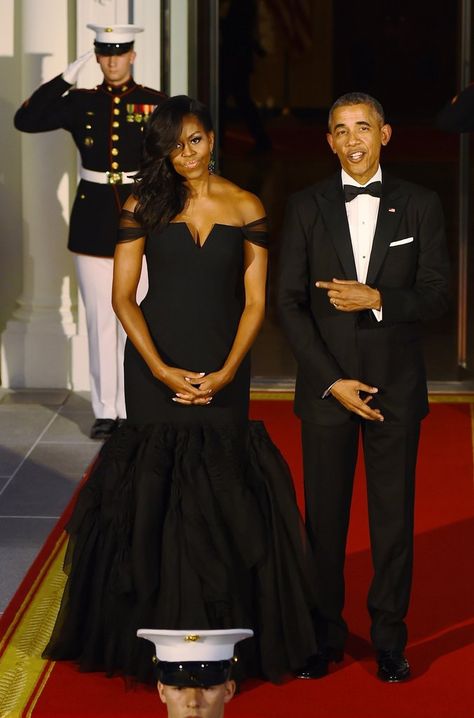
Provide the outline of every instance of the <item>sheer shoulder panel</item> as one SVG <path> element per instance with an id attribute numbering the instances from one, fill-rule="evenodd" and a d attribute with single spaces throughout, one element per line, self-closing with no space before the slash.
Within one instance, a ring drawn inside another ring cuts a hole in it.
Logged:
<path id="1" fill-rule="evenodd" d="M 119 221 L 118 237 L 117 242 L 121 243 L 133 241 L 143 237 L 146 235 L 146 231 L 137 221 L 133 212 L 125 209 L 122 209 Z"/>
<path id="2" fill-rule="evenodd" d="M 242 226 L 242 231 L 247 241 L 268 249 L 269 240 L 268 221 L 266 216 Z"/>

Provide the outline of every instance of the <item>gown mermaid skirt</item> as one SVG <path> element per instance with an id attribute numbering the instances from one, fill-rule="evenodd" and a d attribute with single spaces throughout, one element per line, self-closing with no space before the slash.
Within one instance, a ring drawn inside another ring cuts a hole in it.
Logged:
<path id="1" fill-rule="evenodd" d="M 260 421 L 248 421 L 249 359 L 244 359 L 232 383 L 217 394 L 210 406 L 182 406 L 171 401 L 172 392 L 153 377 L 132 344 L 127 344 L 125 359 L 127 420 L 104 445 L 90 476 L 80 492 L 68 527 L 69 541 L 64 567 L 68 578 L 58 618 L 45 653 L 48 658 L 76 660 L 81 670 L 102 670 L 111 675 L 119 673 L 145 681 L 153 681 L 152 644 L 136 637 L 137 628 L 197 629 L 250 627 L 256 635 L 239 646 L 239 676 L 257 676 L 277 681 L 302 666 L 315 651 L 312 616 L 314 583 L 309 571 L 312 565 L 288 467 Z M 221 367 L 233 341 L 242 309 L 243 242 L 264 243 L 263 227 L 216 225 L 202 247 L 195 244 L 185 223 L 172 223 L 148 236 L 146 250 L 150 289 L 141 307 L 152 335 L 164 360 L 192 371 L 209 372 Z M 133 242 L 133 230 L 124 235 Z"/>

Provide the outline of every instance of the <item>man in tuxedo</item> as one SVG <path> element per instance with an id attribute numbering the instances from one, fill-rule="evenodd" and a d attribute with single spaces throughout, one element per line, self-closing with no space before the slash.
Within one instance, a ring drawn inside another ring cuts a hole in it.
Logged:
<path id="1" fill-rule="evenodd" d="M 341 661 L 348 628 L 343 618 L 345 549 L 359 438 L 361 433 L 365 460 L 371 543 L 374 574 L 368 595 L 372 640 L 377 656 L 379 678 L 392 683 L 407 679 L 411 671 L 404 654 L 407 637 L 405 621 L 411 588 L 413 541 L 414 483 L 420 421 L 428 412 L 427 389 L 419 326 L 421 321 L 437 318 L 445 312 L 448 302 L 448 262 L 442 211 L 437 195 L 428 189 L 386 175 L 379 166 L 381 148 L 389 142 L 392 130 L 378 101 L 362 93 L 349 93 L 338 99 L 330 110 L 327 142 L 340 161 L 341 169 L 335 176 L 293 195 L 289 200 L 283 233 L 278 298 L 282 323 L 298 363 L 294 411 L 301 418 L 307 529 L 314 552 L 318 580 L 315 625 L 319 651 L 299 674 L 306 679 L 326 676 L 331 661 Z"/>

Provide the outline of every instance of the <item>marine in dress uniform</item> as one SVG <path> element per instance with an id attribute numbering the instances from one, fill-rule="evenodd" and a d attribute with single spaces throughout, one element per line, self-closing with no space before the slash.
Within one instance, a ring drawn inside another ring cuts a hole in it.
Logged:
<path id="1" fill-rule="evenodd" d="M 137 635 L 152 642 L 155 646 L 156 655 L 154 659 L 158 668 L 158 680 L 157 687 L 160 698 L 167 706 L 168 718 L 183 718 L 183 716 L 198 714 L 207 718 L 222 718 L 224 714 L 224 706 L 234 695 L 236 686 L 231 677 L 232 665 L 234 658 L 235 644 L 254 635 L 252 629 L 198 630 L 169 630 L 139 629 Z"/>
<path id="2" fill-rule="evenodd" d="M 26 132 L 44 132 L 62 128 L 70 132 L 81 156 L 80 179 L 70 219 L 68 247 L 73 253 L 80 291 L 85 305 L 88 335 L 92 407 L 96 419 L 91 430 L 91 438 L 106 438 L 126 415 L 123 385 L 123 355 L 125 335 L 112 309 L 111 298 L 114 252 L 121 206 L 130 193 L 134 174 L 138 167 L 145 124 L 153 109 L 166 97 L 160 92 L 135 83 L 131 75 L 131 68 L 135 55 L 133 48 L 135 34 L 143 29 L 133 25 L 87 26 L 96 33 L 94 48 L 74 62 L 62 73 L 37 89 L 15 114 L 14 122 L 17 129 Z M 72 89 L 83 66 L 95 54 L 105 80 L 94 89 Z M 146 290 L 144 279 L 139 290 L 143 296 Z"/>

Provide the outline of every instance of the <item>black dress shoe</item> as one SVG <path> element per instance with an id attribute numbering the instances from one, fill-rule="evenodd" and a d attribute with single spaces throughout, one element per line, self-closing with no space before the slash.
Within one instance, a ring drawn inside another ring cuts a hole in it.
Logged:
<path id="1" fill-rule="evenodd" d="M 113 432 L 116 428 L 117 424 L 115 419 L 111 419 L 107 418 L 101 419 L 100 418 L 95 420 L 91 428 L 90 434 L 90 438 L 100 440 L 107 439 Z"/>
<path id="2" fill-rule="evenodd" d="M 392 683 L 400 682 L 408 679 L 411 672 L 409 663 L 401 651 L 389 651 L 379 651 L 377 656 L 378 668 L 377 676 L 381 681 Z"/>
<path id="3" fill-rule="evenodd" d="M 297 678 L 306 679 L 318 679 L 324 677 L 328 674 L 330 662 L 338 663 L 342 662 L 344 656 L 343 649 L 330 648 L 326 648 L 319 651 L 308 660 L 305 666 L 298 670 L 295 674 Z"/>

